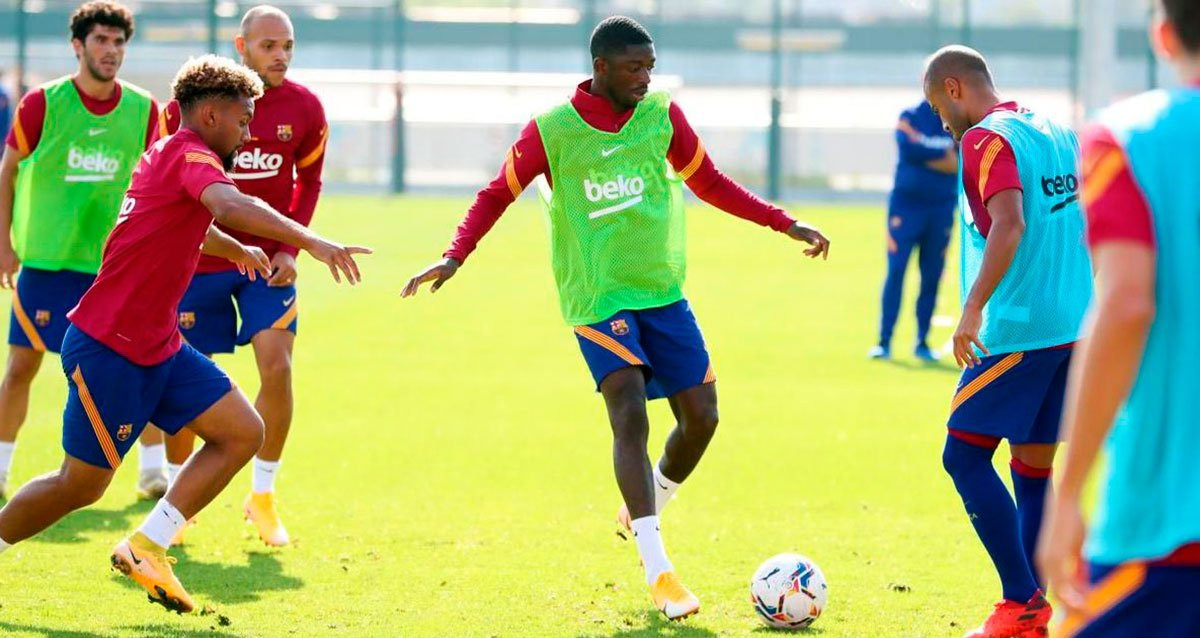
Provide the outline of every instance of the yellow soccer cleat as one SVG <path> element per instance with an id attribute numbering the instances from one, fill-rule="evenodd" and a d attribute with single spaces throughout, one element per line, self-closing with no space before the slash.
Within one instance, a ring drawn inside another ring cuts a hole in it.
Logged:
<path id="1" fill-rule="evenodd" d="M 168 489 L 168 483 L 166 475 L 159 469 L 140 473 L 136 493 L 138 500 L 157 500 L 163 497 L 166 493 Z"/>
<path id="2" fill-rule="evenodd" d="M 112 567 L 133 580 L 147 590 L 149 600 L 177 613 L 191 613 L 195 607 L 194 602 L 173 573 L 172 566 L 176 560 L 138 531 L 119 543 L 114 549 L 111 558 Z"/>
<path id="3" fill-rule="evenodd" d="M 251 492 L 244 503 L 244 515 L 255 526 L 262 541 L 269 546 L 281 547 L 287 545 L 290 541 L 288 533 L 281 521 L 275 507 L 274 494 L 270 492 L 262 493 L 255 493 Z"/>
<path id="4" fill-rule="evenodd" d="M 655 605 L 669 620 L 681 620 L 700 611 L 700 603 L 697 597 L 684 587 L 674 572 L 663 572 L 656 578 L 655 582 L 651 587 L 651 592 Z"/>

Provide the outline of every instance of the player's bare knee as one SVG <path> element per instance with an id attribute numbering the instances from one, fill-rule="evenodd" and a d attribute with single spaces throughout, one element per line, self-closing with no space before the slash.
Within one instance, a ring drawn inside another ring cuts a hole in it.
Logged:
<path id="1" fill-rule="evenodd" d="M 689 416 L 685 423 L 688 433 L 703 437 L 706 439 L 711 438 L 714 434 L 719 422 L 719 416 L 717 408 L 715 404 L 703 407 L 697 414 Z"/>
<path id="2" fill-rule="evenodd" d="M 1052 468 L 1057 446 L 1053 444 L 1019 444 L 1010 446 L 1011 456 L 1021 463 L 1029 467 L 1040 469 Z"/>
<path id="3" fill-rule="evenodd" d="M 279 356 L 273 356 L 259 364 L 259 369 L 262 387 L 265 389 L 269 388 L 278 391 L 285 391 L 291 387 L 292 375 L 292 364 L 290 356 L 285 353 Z"/>
<path id="4" fill-rule="evenodd" d="M 78 509 L 89 506 L 97 502 L 104 494 L 111 480 L 113 472 L 95 468 L 84 469 L 78 465 L 74 466 L 67 464 L 58 474 L 58 481 L 63 500 L 74 509 Z"/>
<path id="5" fill-rule="evenodd" d="M 230 441 L 230 445 L 234 446 L 240 457 L 244 455 L 247 460 L 261 448 L 265 435 L 265 428 L 263 420 L 256 412 L 250 412 L 238 425 L 235 429 L 234 438 Z"/>

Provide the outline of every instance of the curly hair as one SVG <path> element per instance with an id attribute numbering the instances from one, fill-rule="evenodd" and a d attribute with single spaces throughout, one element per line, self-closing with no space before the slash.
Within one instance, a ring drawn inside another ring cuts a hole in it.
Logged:
<path id="1" fill-rule="evenodd" d="M 132 11 L 124 5 L 106 0 L 92 0 L 81 5 L 71 14 L 69 24 L 72 39 L 84 41 L 95 25 L 102 25 L 123 29 L 126 40 L 131 39 L 134 33 L 135 21 Z"/>
<path id="2" fill-rule="evenodd" d="M 181 68 L 173 80 L 171 89 L 173 97 L 179 104 L 182 110 L 187 110 L 202 100 L 213 98 L 235 99 L 241 97 L 256 99 L 263 94 L 263 85 L 261 79 L 250 69 L 228 58 L 209 54 L 188 60 Z"/>

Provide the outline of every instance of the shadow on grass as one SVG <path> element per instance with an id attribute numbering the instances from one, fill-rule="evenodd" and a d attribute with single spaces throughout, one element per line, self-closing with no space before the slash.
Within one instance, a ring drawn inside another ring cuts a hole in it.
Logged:
<path id="1" fill-rule="evenodd" d="M 140 521 L 154 506 L 154 501 L 135 501 L 121 509 L 86 508 L 73 512 L 31 540 L 35 542 L 61 544 L 70 544 L 88 542 L 95 539 L 87 538 L 88 534 L 98 531 L 111 531 L 114 535 L 110 542 L 114 545 L 135 528 Z"/>
<path id="2" fill-rule="evenodd" d="M 145 624 L 127 625 L 119 628 L 119 633 L 122 638 L 240 638 L 243 634 L 225 632 L 215 627 L 197 628 L 182 627 L 168 623 L 143 623 Z"/>
<path id="3" fill-rule="evenodd" d="M 664 636 L 674 638 L 716 638 L 718 634 L 708 629 L 687 624 L 688 621 L 679 622 L 667 620 L 659 611 L 647 611 L 642 614 L 640 624 L 635 620 L 630 627 L 608 633 L 589 633 L 581 634 L 576 638 L 626 638 L 659 637 Z"/>
<path id="4" fill-rule="evenodd" d="M 115 637 L 116 634 L 61 630 L 41 626 L 12 623 L 0 621 L 0 633 L 7 635 L 18 632 L 51 638 L 104 638 Z"/>
<path id="5" fill-rule="evenodd" d="M 222 562 L 205 562 L 188 558 L 186 548 L 175 548 L 170 551 L 179 561 L 174 571 L 190 594 L 200 597 L 196 604 L 202 608 L 205 603 L 234 604 L 259 601 L 263 592 L 301 589 L 305 583 L 302 579 L 284 573 L 276 552 L 249 552 L 245 564 L 234 564 Z M 130 589 L 141 590 L 132 580 L 118 576 L 114 572 L 113 577 Z"/>
<path id="6" fill-rule="evenodd" d="M 811 627 L 800 630 L 794 630 L 778 629 L 760 625 L 750 633 L 763 636 L 796 636 L 800 637 L 821 635 L 825 633 L 824 627 Z"/>

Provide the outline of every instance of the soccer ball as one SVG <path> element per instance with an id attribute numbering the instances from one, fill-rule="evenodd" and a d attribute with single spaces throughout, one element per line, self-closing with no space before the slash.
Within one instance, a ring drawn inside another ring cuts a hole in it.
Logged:
<path id="1" fill-rule="evenodd" d="M 799 554 L 783 553 L 768 559 L 756 570 L 750 585 L 751 601 L 763 622 L 771 627 L 783 629 L 801 629 L 809 626 L 822 614 L 827 602 L 827 587 L 825 577 L 815 562 Z"/>

